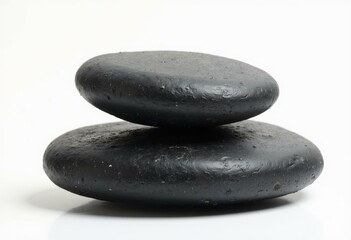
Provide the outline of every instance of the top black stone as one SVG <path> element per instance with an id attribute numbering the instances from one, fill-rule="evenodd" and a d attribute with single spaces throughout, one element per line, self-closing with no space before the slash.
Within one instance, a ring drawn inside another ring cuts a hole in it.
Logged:
<path id="1" fill-rule="evenodd" d="M 151 51 L 147 52 L 129 52 L 109 54 L 98 56 L 87 61 L 79 69 L 76 75 L 76 85 L 81 95 L 89 102 L 100 109 L 130 122 L 153 126 L 178 127 L 199 127 L 220 125 L 247 119 L 263 112 L 273 105 L 277 98 L 279 93 L 278 85 L 270 75 L 260 69 L 239 61 L 213 55 L 189 52 L 161 51 Z"/>

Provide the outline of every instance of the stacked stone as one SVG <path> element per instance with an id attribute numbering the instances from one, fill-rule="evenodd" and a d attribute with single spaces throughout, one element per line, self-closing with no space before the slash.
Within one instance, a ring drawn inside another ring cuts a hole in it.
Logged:
<path id="1" fill-rule="evenodd" d="M 279 91 L 277 83 L 269 74 L 257 68 L 242 62 L 222 57 L 199 53 L 166 51 L 150 51 L 107 54 L 90 59 L 81 66 L 76 75 L 76 85 L 81 95 L 94 106 L 128 122 L 116 122 L 85 127 L 71 131 L 55 139 L 48 147 L 44 155 L 44 169 L 49 178 L 60 187 L 77 194 L 103 200 L 137 202 L 157 204 L 208 204 L 212 205 L 233 203 L 278 197 L 298 191 L 310 184 L 320 175 L 323 167 L 323 160 L 319 150 L 313 143 L 294 133 L 277 126 L 261 122 L 246 120 L 263 112 L 272 106 L 278 97 Z"/>

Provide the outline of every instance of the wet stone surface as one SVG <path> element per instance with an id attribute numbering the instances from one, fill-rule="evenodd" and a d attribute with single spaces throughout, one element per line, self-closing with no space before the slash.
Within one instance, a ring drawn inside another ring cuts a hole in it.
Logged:
<path id="1" fill-rule="evenodd" d="M 87 61 L 78 70 L 76 76 L 76 85 L 81 95 L 89 102 L 98 108 L 119 118 L 135 123 L 152 126 L 173 127 L 198 127 L 213 126 L 236 122 L 255 116 L 265 111 L 272 106 L 278 97 L 279 93 L 278 85 L 272 77 L 264 71 L 245 63 L 235 60 L 207 54 L 188 52 L 162 51 L 152 51 L 148 52 L 129 52 L 101 55 Z"/>
<path id="2" fill-rule="evenodd" d="M 51 180 L 59 186 L 74 193 L 98 199 L 113 201 L 131 201 L 158 204 L 198 204 L 211 205 L 242 202 L 281 196 L 298 191 L 310 184 L 319 176 L 323 167 L 323 159 L 317 147 L 305 138 L 279 127 L 261 122 L 244 121 L 237 123 L 206 129 L 173 129 L 148 127 L 124 122 L 95 125 L 74 130 L 55 139 L 48 147 L 44 156 L 44 169 Z"/>

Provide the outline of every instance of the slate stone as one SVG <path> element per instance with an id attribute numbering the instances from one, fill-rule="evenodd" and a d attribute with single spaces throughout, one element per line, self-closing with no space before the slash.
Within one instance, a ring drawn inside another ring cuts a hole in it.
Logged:
<path id="1" fill-rule="evenodd" d="M 197 128 L 192 130 L 147 127 L 123 122 L 95 125 L 74 130 L 59 137 L 49 145 L 44 155 L 44 168 L 46 173 L 55 184 L 71 192 L 85 196 L 103 200 L 137 202 L 160 204 L 222 204 L 273 198 L 298 191 L 310 184 L 320 175 L 323 167 L 323 160 L 320 152 L 314 144 L 302 137 L 283 128 L 260 122 L 245 121 L 213 128 L 205 130 Z"/>
<path id="2" fill-rule="evenodd" d="M 98 56 L 84 63 L 76 73 L 76 85 L 81 95 L 89 102 L 98 108 L 117 117 L 131 122 L 145 125 L 167 127 L 199 127 L 220 125 L 244 120 L 259 114 L 271 107 L 278 97 L 279 91 L 277 83 L 269 74 L 257 68 L 245 63 L 227 58 L 206 54 L 187 52 L 163 51 L 151 51 L 147 52 L 128 52 L 109 54 Z"/>

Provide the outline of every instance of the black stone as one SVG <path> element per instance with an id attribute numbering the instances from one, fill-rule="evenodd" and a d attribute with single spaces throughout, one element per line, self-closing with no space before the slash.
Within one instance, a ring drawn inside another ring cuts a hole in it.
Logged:
<path id="1" fill-rule="evenodd" d="M 89 102 L 98 108 L 119 118 L 139 124 L 154 126 L 178 126 L 182 127 L 207 126 L 213 126 L 235 122 L 250 118 L 263 112 L 272 106 L 279 94 L 278 86 L 274 79 L 267 73 L 257 68 L 242 62 L 222 57 L 200 53 L 165 51 L 151 51 L 149 52 L 133 52 L 109 54 L 96 57 L 86 62 L 81 66 L 76 75 L 76 85 L 81 95 Z"/>
<path id="2" fill-rule="evenodd" d="M 319 176 L 323 167 L 323 160 L 320 152 L 314 144 L 299 135 L 273 125 L 251 121 L 242 122 L 203 130 L 198 128 L 194 130 L 145 127 L 124 122 L 90 126 L 71 131 L 59 137 L 48 146 L 44 156 L 44 168 L 46 173 L 55 184 L 71 192 L 98 199 L 113 201 L 132 201 L 157 204 L 224 204 L 277 197 L 298 191 L 310 184 Z"/>

